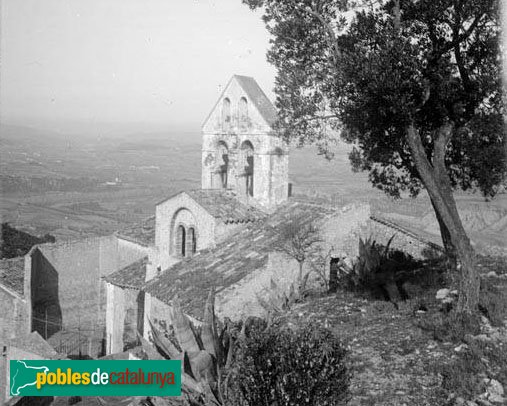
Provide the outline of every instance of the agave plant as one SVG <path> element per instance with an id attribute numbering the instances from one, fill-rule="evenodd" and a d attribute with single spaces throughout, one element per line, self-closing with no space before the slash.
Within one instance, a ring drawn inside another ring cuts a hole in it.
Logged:
<path id="1" fill-rule="evenodd" d="M 359 240 L 358 258 L 351 268 L 347 268 L 345 264 L 341 264 L 342 274 L 342 281 L 350 288 L 355 289 L 362 286 L 367 285 L 375 281 L 381 273 L 385 264 L 388 260 L 389 249 L 394 236 L 393 234 L 386 246 L 379 245 L 371 236 L 364 241 L 361 237 Z"/>
<path id="2" fill-rule="evenodd" d="M 223 405 L 223 397 L 221 391 L 221 381 L 222 371 L 231 365 L 234 340 L 230 332 L 230 323 L 220 323 L 215 316 L 214 307 L 214 291 L 211 291 L 206 302 L 202 326 L 195 326 L 183 312 L 178 299 L 173 299 L 171 315 L 174 334 L 174 339 L 168 338 L 149 320 L 156 352 L 146 341 L 142 340 L 146 352 L 150 358 L 182 360 L 182 393 L 188 405 L 194 406 Z"/>
<path id="3" fill-rule="evenodd" d="M 302 286 L 306 286 L 306 283 L 309 276 L 308 272 L 303 278 L 303 280 L 300 285 L 296 288 L 294 282 L 291 283 L 288 293 L 283 289 L 280 288 L 272 278 L 270 282 L 270 288 L 268 292 L 268 296 L 265 298 L 257 294 L 257 299 L 260 305 L 267 311 L 269 315 L 278 314 L 288 310 L 307 293 Z"/>

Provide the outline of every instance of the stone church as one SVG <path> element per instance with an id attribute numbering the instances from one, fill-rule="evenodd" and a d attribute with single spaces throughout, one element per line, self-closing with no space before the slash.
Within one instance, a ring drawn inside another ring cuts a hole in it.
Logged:
<path id="1" fill-rule="evenodd" d="M 155 215 L 142 224 L 135 225 L 109 236 L 35 245 L 25 257 L 1 262 L 0 271 L 0 303 L 6 311 L 0 314 L 0 343 L 14 343 L 35 331 L 58 352 L 68 355 L 96 357 L 119 352 L 136 345 L 139 333 L 150 339 L 150 322 L 164 330 L 171 324 L 170 308 L 176 294 L 186 314 L 198 322 L 202 315 L 205 301 L 211 287 L 216 290 L 216 311 L 219 317 L 238 319 L 251 315 L 263 316 L 265 312 L 257 298 L 267 295 L 272 279 L 282 289 L 288 289 L 298 276 L 299 263 L 277 248 L 284 243 L 281 228 L 296 217 L 318 228 L 321 241 L 318 248 L 323 255 L 318 272 L 325 277 L 333 260 L 344 255 L 355 257 L 358 238 L 376 232 L 377 240 L 404 231 L 371 217 L 368 204 L 341 205 L 292 194 L 289 182 L 289 147 L 272 131 L 277 111 L 253 78 L 235 75 L 230 80 L 202 126 L 202 184 L 200 189 L 183 191 L 158 203 L 155 208 Z M 393 245 L 416 256 L 427 244 L 405 232 L 403 239 L 395 239 Z M 305 271 L 318 278 L 314 264 L 305 262 Z"/>
<path id="2" fill-rule="evenodd" d="M 365 206 L 337 208 L 311 201 L 291 198 L 288 175 L 289 165 L 289 147 L 272 130 L 277 111 L 253 78 L 235 75 L 230 80 L 202 126 L 202 186 L 200 190 L 183 191 L 157 204 L 155 212 L 155 239 L 149 255 L 106 277 L 107 287 L 107 305 L 106 324 L 107 352 L 112 353 L 120 351 L 136 340 L 136 330 L 149 337 L 148 320 L 164 329 L 171 323 L 169 310 L 173 297 L 177 294 L 186 313 L 198 322 L 209 290 L 213 287 L 217 290 L 217 315 L 236 319 L 250 315 L 260 315 L 264 312 L 256 297 L 268 288 L 271 278 L 286 287 L 296 278 L 297 262 L 274 249 L 280 236 L 276 229 L 295 215 L 302 216 L 308 221 L 319 224 L 326 249 L 338 253 L 348 249 L 354 250 L 355 244 L 351 232 L 357 229 L 369 219 L 369 208 Z M 135 232 L 130 236 L 135 241 Z"/>

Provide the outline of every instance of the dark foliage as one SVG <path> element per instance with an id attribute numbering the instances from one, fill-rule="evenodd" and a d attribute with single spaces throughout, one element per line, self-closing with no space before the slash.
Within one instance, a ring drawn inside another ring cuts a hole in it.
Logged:
<path id="1" fill-rule="evenodd" d="M 465 2 L 457 0 L 400 0 L 398 14 L 395 7 L 396 1 L 380 1 L 373 5 L 367 1 L 315 0 L 242 0 L 253 9 L 262 8 L 267 29 L 273 37 L 267 59 L 277 68 L 275 89 L 279 119 L 277 128 L 284 137 L 299 144 L 316 143 L 327 156 L 331 156 L 336 130 L 355 147 L 349 158 L 354 169 L 368 171 L 371 183 L 391 196 L 399 196 L 402 190 L 416 195 L 423 186 L 406 138 L 407 128 L 411 123 L 417 128 L 428 157 L 433 158 L 440 127 L 447 122 L 453 122 L 451 138 L 448 142 L 445 163 L 451 184 L 465 189 L 477 187 L 487 196 L 494 195 L 505 174 L 504 127 L 501 79 L 499 0 L 473 0 Z M 343 13 L 348 10 L 354 14 L 349 24 Z"/>
<path id="2" fill-rule="evenodd" d="M 389 248 L 389 242 L 386 247 L 370 238 L 366 240 L 359 239 L 359 256 L 357 260 L 353 265 L 351 269 L 342 268 L 339 274 L 339 285 L 346 290 L 358 293 L 370 295 L 376 299 L 382 299 L 395 302 L 399 299 L 407 299 L 407 293 L 403 286 L 406 282 L 419 281 L 418 272 L 422 265 L 422 262 L 416 260 L 408 254 L 399 250 Z"/>
<path id="3" fill-rule="evenodd" d="M 2 239 L 1 240 L 1 258 L 12 258 L 25 255 L 35 244 L 51 243 L 55 242 L 55 237 L 49 234 L 47 234 L 41 237 L 37 237 L 25 232 L 16 229 L 12 227 L 7 223 L 2 223 L 1 228 Z"/>
<path id="4" fill-rule="evenodd" d="M 438 220 L 445 249 L 455 267 L 459 261 L 461 272 L 458 307 L 460 311 L 475 312 L 478 306 L 479 282 L 474 253 L 458 212 L 452 189 L 480 189 L 487 198 L 495 195 L 506 172 L 505 146 L 504 99 L 501 77 L 501 32 L 499 0 L 387 0 L 379 2 L 335 0 L 242 0 L 253 9 L 262 8 L 264 21 L 272 39 L 267 59 L 277 68 L 275 88 L 278 119 L 275 128 L 280 135 L 298 145 L 314 143 L 326 157 L 332 156 L 332 146 L 338 135 L 355 146 L 350 157 L 354 169 L 368 172 L 370 183 L 392 196 L 399 198 L 404 191 L 416 196 L 423 187 L 428 192 Z"/>
<path id="5" fill-rule="evenodd" d="M 307 324 L 294 330 L 284 326 L 272 326 L 267 329 L 253 329 L 237 349 L 235 364 L 230 380 L 231 386 L 228 393 L 232 395 L 231 404 L 247 406 L 265 406 L 312 405 L 317 406 L 345 404 L 348 395 L 349 373 L 345 364 L 346 351 L 340 340 L 329 330 L 312 324 Z"/>

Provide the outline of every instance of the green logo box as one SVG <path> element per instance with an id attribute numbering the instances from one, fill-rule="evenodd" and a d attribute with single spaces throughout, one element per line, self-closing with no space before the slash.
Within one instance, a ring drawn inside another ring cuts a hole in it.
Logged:
<path id="1" fill-rule="evenodd" d="M 181 396 L 181 361 L 177 360 L 10 360 L 10 390 L 11 396 Z"/>

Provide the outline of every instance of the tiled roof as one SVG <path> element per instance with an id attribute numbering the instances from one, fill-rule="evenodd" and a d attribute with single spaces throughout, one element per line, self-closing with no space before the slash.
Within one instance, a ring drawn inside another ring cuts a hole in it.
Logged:
<path id="1" fill-rule="evenodd" d="M 253 222 L 265 218 L 266 216 L 263 212 L 253 206 L 249 206 L 238 201 L 236 197 L 230 192 L 212 189 L 205 190 L 199 189 L 185 192 L 211 215 L 216 218 L 221 220 L 225 223 L 240 223 Z"/>
<path id="2" fill-rule="evenodd" d="M 151 216 L 142 222 L 142 223 L 131 225 L 120 230 L 116 233 L 119 237 L 127 239 L 141 244 L 147 246 L 153 245 L 155 241 L 155 216 Z"/>
<path id="3" fill-rule="evenodd" d="M 109 275 L 104 278 L 105 281 L 114 285 L 124 288 L 131 288 L 138 289 L 144 284 L 146 275 L 146 266 L 148 262 L 148 258 L 146 255 L 145 257 L 132 263 L 129 265 Z"/>
<path id="4" fill-rule="evenodd" d="M 43 357 L 47 359 L 57 359 L 62 358 L 48 342 L 42 338 L 42 336 L 38 332 L 34 331 L 25 335 L 19 336 L 10 342 L 11 347 L 12 346 Z"/>
<path id="5" fill-rule="evenodd" d="M 199 252 L 196 256 L 184 260 L 174 265 L 159 276 L 148 282 L 143 289 L 148 293 L 169 305 L 173 297 L 177 293 L 185 312 L 198 319 L 202 317 L 203 306 L 210 288 L 214 287 L 218 292 L 236 283 L 253 271 L 266 265 L 269 253 L 280 240 L 279 226 L 289 221 L 294 216 L 301 216 L 309 223 L 322 219 L 334 213 L 336 209 L 326 206 L 313 205 L 297 202 L 291 202 L 282 206 L 274 213 L 262 221 L 250 223 L 214 248 Z"/>
<path id="6" fill-rule="evenodd" d="M 18 257 L 10 259 L 0 259 L 0 285 L 4 286 L 10 290 L 22 296 L 24 292 L 24 257 Z"/>
<path id="7" fill-rule="evenodd" d="M 273 125 L 277 118 L 277 113 L 275 108 L 253 77 L 244 76 L 238 75 L 233 75 L 246 93 L 250 101 L 252 101 L 262 116 L 266 121 L 269 125 Z"/>

